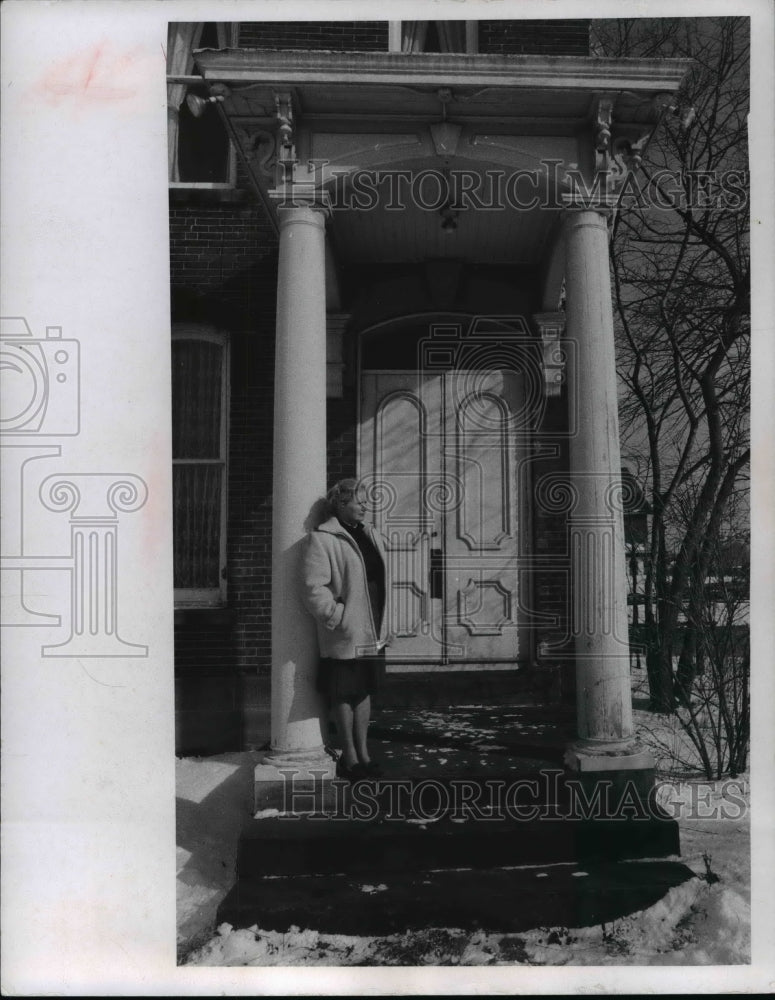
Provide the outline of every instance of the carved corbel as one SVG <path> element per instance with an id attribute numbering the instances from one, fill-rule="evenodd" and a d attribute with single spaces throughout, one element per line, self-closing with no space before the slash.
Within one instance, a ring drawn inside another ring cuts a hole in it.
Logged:
<path id="1" fill-rule="evenodd" d="M 280 186 L 294 181 L 295 167 L 297 162 L 294 137 L 294 125 L 292 99 L 289 92 L 275 92 L 276 119 L 278 124 L 277 157 L 277 169 L 276 184 Z"/>
<path id="2" fill-rule="evenodd" d="M 241 148 L 246 158 L 250 163 L 254 171 L 268 178 L 274 178 L 277 166 L 277 136 L 266 129 L 252 129 L 245 127 L 237 127 L 235 131 Z"/>
<path id="3" fill-rule="evenodd" d="M 274 92 L 275 99 L 277 128 L 275 171 L 275 186 L 268 192 L 268 196 L 284 208 L 306 206 L 329 215 L 331 210 L 331 198 L 329 192 L 318 186 L 318 176 L 304 171 L 300 172 L 303 176 L 297 177 L 298 160 L 295 144 L 295 128 L 292 95 L 288 92 Z"/>
<path id="4" fill-rule="evenodd" d="M 560 396 L 565 379 L 565 353 L 562 346 L 562 338 L 565 327 L 565 313 L 561 311 L 534 314 L 533 318 L 541 337 L 542 353 L 542 363 L 544 379 L 544 390 L 547 398 L 555 398 Z"/>
<path id="5" fill-rule="evenodd" d="M 593 136 L 595 152 L 595 165 L 596 171 L 604 171 L 608 169 L 611 153 L 613 110 L 613 98 L 606 96 L 598 98 L 595 104 L 593 126 Z"/>
<path id="6" fill-rule="evenodd" d="M 641 126 L 633 124 L 614 123 L 613 117 L 614 101 L 613 96 L 603 95 L 597 98 L 594 105 L 592 128 L 595 164 L 595 174 L 605 176 L 605 190 L 615 203 L 629 183 L 628 178 L 639 169 L 643 158 L 643 154 L 653 130 L 653 126 Z"/>
<path id="7" fill-rule="evenodd" d="M 614 159 L 622 173 L 629 172 L 636 172 L 641 166 L 644 151 L 652 133 L 652 129 L 636 138 L 621 136 L 615 141 L 613 149 Z"/>

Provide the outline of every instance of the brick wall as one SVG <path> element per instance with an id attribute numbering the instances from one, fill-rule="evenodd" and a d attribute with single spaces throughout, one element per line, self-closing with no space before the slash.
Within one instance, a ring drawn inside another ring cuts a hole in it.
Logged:
<path id="1" fill-rule="evenodd" d="M 208 323 L 228 332 L 231 351 L 231 389 L 229 457 L 228 607 L 222 611 L 186 611 L 178 614 L 175 638 L 176 672 L 187 675 L 242 672 L 266 674 L 270 671 L 271 529 L 274 345 L 277 262 L 277 242 L 260 206 L 171 202 L 170 211 L 172 320 Z M 349 376 L 343 399 L 328 400 L 328 484 L 356 472 L 356 384 Z"/>
<path id="2" fill-rule="evenodd" d="M 170 206 L 170 257 L 172 291 L 185 289 L 201 295 L 215 290 L 241 308 L 246 322 L 254 311 L 255 292 L 253 274 L 257 266 L 275 256 L 277 241 L 261 209 L 258 205 L 177 203 L 173 201 Z"/>
<path id="3" fill-rule="evenodd" d="M 479 52 L 483 54 L 520 54 L 589 56 L 589 38 L 590 22 L 586 20 L 537 20 L 529 21 L 507 20 L 484 20 L 479 22 Z"/>
<path id="4" fill-rule="evenodd" d="M 231 379 L 228 568 L 228 613 L 188 612 L 181 616 L 176 631 L 176 669 L 179 673 L 268 672 L 270 659 L 271 470 L 275 303 L 277 241 L 259 206 L 220 204 L 173 204 L 170 209 L 172 320 L 210 323 L 228 332 L 231 349 Z"/>
<path id="5" fill-rule="evenodd" d="M 328 435 L 327 462 L 328 486 L 343 478 L 353 477 L 356 473 L 356 431 L 357 409 L 355 385 L 345 387 L 344 399 L 329 399 L 327 407 L 327 431 Z"/>
<path id="6" fill-rule="evenodd" d="M 388 21 L 307 22 L 297 21 L 293 22 L 280 22 L 240 23 L 238 43 L 240 47 L 340 51 L 388 51 Z"/>
<path id="7" fill-rule="evenodd" d="M 262 48 L 343 51 L 388 51 L 388 21 L 312 22 L 246 22 L 239 25 L 239 46 L 249 48 Z M 589 34 L 590 22 L 586 20 L 483 20 L 479 22 L 479 53 L 486 54 L 589 55 Z"/>

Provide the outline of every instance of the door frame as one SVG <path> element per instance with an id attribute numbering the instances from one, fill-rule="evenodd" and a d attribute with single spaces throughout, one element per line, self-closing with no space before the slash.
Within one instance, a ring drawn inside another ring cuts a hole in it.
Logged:
<path id="1" fill-rule="evenodd" d="M 525 654 L 512 664 L 502 661 L 491 661 L 484 663 L 483 668 L 501 671 L 515 671 L 531 667 L 536 661 L 536 640 L 535 621 L 531 611 L 534 607 L 534 581 L 536 564 L 531 497 L 532 493 L 532 464 L 530 460 L 531 446 L 529 442 L 525 449 L 527 457 L 524 463 L 524 474 L 515 485 L 517 500 L 518 552 L 529 570 L 525 575 L 524 602 L 520 600 L 523 618 L 519 626 L 524 639 Z M 393 327 L 397 330 L 423 321 L 466 325 L 471 323 L 478 314 L 443 310 L 435 310 L 408 314 L 379 321 L 354 332 L 356 347 L 357 386 L 356 391 L 356 477 L 360 480 L 364 471 L 361 466 L 362 424 L 363 420 L 363 376 L 368 373 L 403 373 L 411 369 L 363 369 L 363 347 L 364 337 L 377 331 Z M 428 672 L 437 671 L 450 672 L 471 669 L 471 662 L 449 661 L 446 657 L 441 661 L 433 663 L 425 662 L 397 661 L 387 665 L 388 672 Z M 529 330 L 532 326 L 522 317 Z"/>

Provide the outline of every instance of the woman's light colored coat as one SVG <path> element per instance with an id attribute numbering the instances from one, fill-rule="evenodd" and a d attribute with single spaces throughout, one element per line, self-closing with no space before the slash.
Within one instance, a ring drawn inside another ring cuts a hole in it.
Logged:
<path id="1" fill-rule="evenodd" d="M 308 535 L 302 561 L 304 604 L 316 620 L 321 657 L 343 659 L 373 655 L 386 644 L 388 614 L 383 612 L 380 634 L 376 631 L 368 590 L 365 565 L 356 542 L 333 516 Z M 386 554 L 380 536 L 371 525 L 364 523 L 365 532 L 375 546 L 385 568 L 387 563 Z"/>

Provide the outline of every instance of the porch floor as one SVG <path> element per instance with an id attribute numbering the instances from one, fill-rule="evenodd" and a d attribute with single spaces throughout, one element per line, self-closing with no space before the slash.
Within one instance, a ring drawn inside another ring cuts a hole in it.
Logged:
<path id="1" fill-rule="evenodd" d="M 574 705 L 560 701 L 562 685 L 558 671 L 502 671 L 482 669 L 454 671 L 431 671 L 408 673 L 388 673 L 374 702 L 380 707 L 374 712 L 372 735 L 405 733 L 410 729 L 423 733 L 415 742 L 438 740 L 447 731 L 452 738 L 472 739 L 478 726 L 482 740 L 497 736 L 499 744 L 511 747 L 520 741 L 526 745 L 536 736 L 538 743 L 563 742 L 572 736 Z M 210 676 L 202 674 L 176 677 L 176 746 L 180 755 L 205 756 L 243 749 L 260 750 L 270 742 L 271 683 L 269 676 Z"/>
<path id="2" fill-rule="evenodd" d="M 370 729 L 372 754 L 382 761 L 387 777 L 394 775 L 424 779 L 455 776 L 468 778 L 517 775 L 530 771 L 562 767 L 563 750 L 573 738 L 575 719 L 573 708 L 563 706 L 528 705 L 457 705 L 437 709 L 415 708 L 386 708 L 375 711 Z"/>

